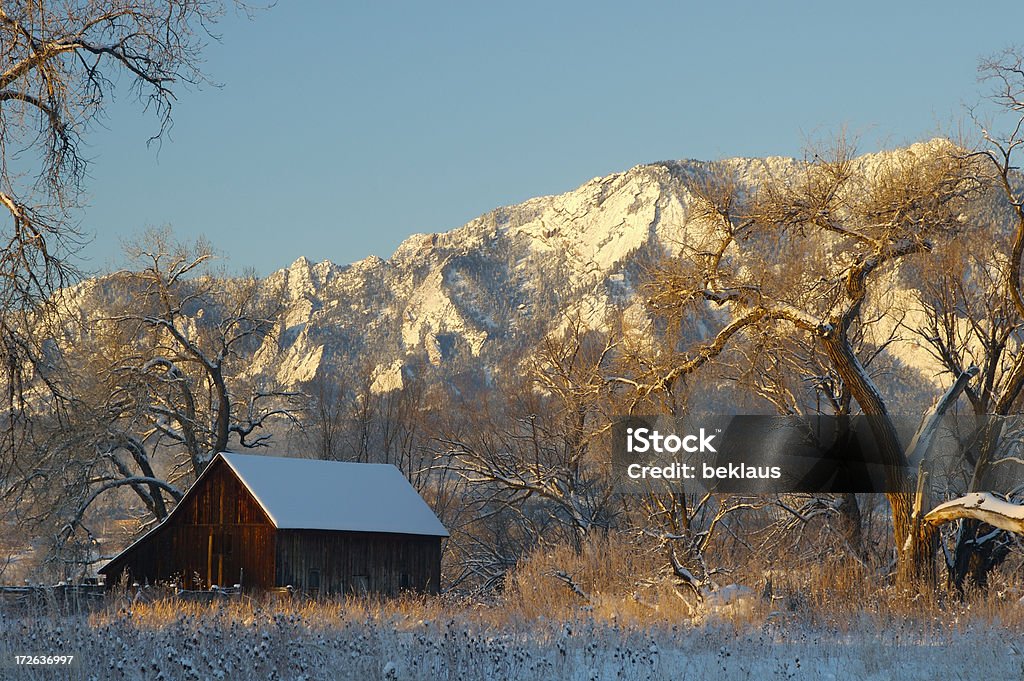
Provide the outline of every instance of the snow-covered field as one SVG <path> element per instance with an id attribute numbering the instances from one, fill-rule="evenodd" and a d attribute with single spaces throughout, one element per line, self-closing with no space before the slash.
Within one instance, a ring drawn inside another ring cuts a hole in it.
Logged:
<path id="1" fill-rule="evenodd" d="M 409 613 L 350 616 L 335 608 L 321 615 L 312 610 L 225 606 L 186 607 L 176 613 L 172 604 L 157 609 L 135 608 L 83 617 L 3 615 L 0 641 L 3 679 L 211 679 L 352 680 L 397 679 L 575 680 L 718 679 L 927 679 L 1024 678 L 1024 637 L 1017 627 L 1005 628 L 991 621 L 951 629 L 940 622 L 892 622 L 879 631 L 874 619 L 848 621 L 843 630 L 814 628 L 773 617 L 741 625 L 727 624 L 639 626 L 583 620 L 490 623 L 469 610 L 433 620 L 417 619 Z M 13 666 L 14 654 L 75 654 L 77 668 L 35 669 Z"/>

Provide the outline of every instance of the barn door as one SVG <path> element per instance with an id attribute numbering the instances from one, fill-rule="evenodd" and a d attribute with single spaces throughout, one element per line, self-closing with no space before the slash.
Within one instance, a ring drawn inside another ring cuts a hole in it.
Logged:
<path id="1" fill-rule="evenodd" d="M 233 538 L 231 534 L 225 530 L 215 530 L 211 528 L 208 539 L 207 574 L 207 588 L 211 588 L 215 584 L 222 587 L 227 586 L 224 580 L 225 556 L 231 557 Z"/>

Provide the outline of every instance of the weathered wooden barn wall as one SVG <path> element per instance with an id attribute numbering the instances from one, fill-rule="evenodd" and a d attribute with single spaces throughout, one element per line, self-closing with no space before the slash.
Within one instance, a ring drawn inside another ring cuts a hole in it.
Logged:
<path id="1" fill-rule="evenodd" d="M 165 523 L 104 569 L 109 584 L 118 582 L 125 570 L 133 582 L 174 582 L 186 588 L 208 588 L 212 585 L 229 586 L 241 582 L 245 588 L 270 588 L 275 584 L 274 562 L 276 529 L 257 502 L 224 462 L 218 459 L 211 463 L 212 469 L 203 476 L 201 484 L 183 499 L 183 504 Z"/>
<path id="2" fill-rule="evenodd" d="M 278 586 L 292 586 L 305 592 L 326 594 L 373 593 L 395 595 L 405 590 L 434 594 L 440 591 L 441 537 L 400 534 L 303 530 L 279 530 L 277 537 L 276 569 Z"/>
<path id="3" fill-rule="evenodd" d="M 267 457 L 256 457 L 227 453 L 216 458 L 163 524 L 100 569 L 112 586 L 125 575 L 134 583 L 173 583 L 187 589 L 207 589 L 214 585 L 228 587 L 238 583 L 250 591 L 290 585 L 309 594 L 397 594 L 404 590 L 438 594 L 440 587 L 441 542 L 448 533 L 396 468 L 370 464 L 356 464 L 315 462 Z M 332 497 L 331 492 L 349 485 L 347 494 L 340 498 Z M 370 487 L 359 487 L 359 481 L 369 481 Z M 364 501 L 369 493 L 377 505 Z M 320 492 L 310 494 L 320 482 Z M 373 531 L 376 526 L 390 531 Z"/>

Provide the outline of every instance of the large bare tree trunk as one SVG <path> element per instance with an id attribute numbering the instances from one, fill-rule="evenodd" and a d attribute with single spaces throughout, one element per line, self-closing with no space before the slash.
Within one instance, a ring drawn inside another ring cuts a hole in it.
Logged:
<path id="1" fill-rule="evenodd" d="M 893 529 L 897 553 L 898 579 L 903 584 L 922 582 L 930 585 L 936 582 L 935 562 L 937 539 L 934 532 L 914 516 L 914 494 L 911 481 L 905 473 L 907 466 L 905 452 L 883 399 L 855 354 L 845 333 L 837 332 L 823 338 L 823 346 L 830 361 L 845 383 L 864 414 L 869 417 L 869 424 L 887 471 L 887 485 L 890 491 L 886 493 L 892 515 Z"/>

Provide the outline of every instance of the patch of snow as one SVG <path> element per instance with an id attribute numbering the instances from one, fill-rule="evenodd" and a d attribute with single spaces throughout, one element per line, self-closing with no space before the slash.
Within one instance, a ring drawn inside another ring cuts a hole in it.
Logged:
<path id="1" fill-rule="evenodd" d="M 975 492 L 939 505 L 924 516 L 926 521 L 937 524 L 951 520 L 965 518 L 977 519 L 996 527 L 1016 533 L 1024 533 L 1024 506 L 1006 502 L 987 492 Z"/>
<path id="2" fill-rule="evenodd" d="M 385 393 L 397 390 L 401 390 L 404 386 L 404 382 L 402 373 L 403 363 L 401 359 L 397 359 L 390 364 L 379 366 L 374 370 L 370 389 L 373 394 Z"/>
<path id="3" fill-rule="evenodd" d="M 310 349 L 307 348 L 305 343 L 296 343 L 280 364 L 277 374 L 278 379 L 282 385 L 294 385 L 300 382 L 312 381 L 316 376 L 323 358 L 324 346 L 318 345 Z"/>

